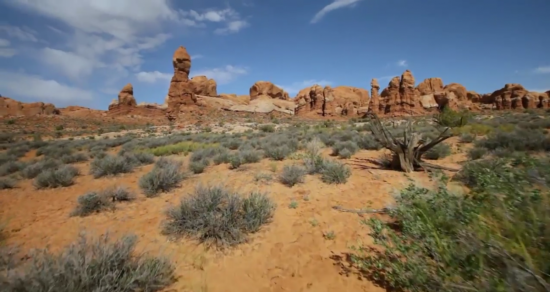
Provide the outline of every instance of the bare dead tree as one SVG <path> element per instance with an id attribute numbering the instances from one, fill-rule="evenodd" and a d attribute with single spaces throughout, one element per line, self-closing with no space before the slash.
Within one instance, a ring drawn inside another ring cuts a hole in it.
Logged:
<path id="1" fill-rule="evenodd" d="M 432 141 L 424 139 L 422 133 L 417 133 L 413 131 L 412 121 L 408 121 L 402 137 L 395 137 L 384 127 L 376 114 L 370 112 L 371 126 L 371 131 L 376 140 L 385 148 L 390 150 L 392 154 L 391 168 L 398 169 L 408 172 L 412 172 L 421 169 L 426 170 L 441 169 L 455 171 L 457 169 L 448 168 L 432 164 L 422 161 L 423 154 L 452 136 L 449 132 L 449 128 L 447 128 L 436 138 Z"/>

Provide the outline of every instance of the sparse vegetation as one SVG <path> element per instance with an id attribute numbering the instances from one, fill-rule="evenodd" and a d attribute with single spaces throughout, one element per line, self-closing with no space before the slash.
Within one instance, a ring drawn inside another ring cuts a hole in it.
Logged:
<path id="1" fill-rule="evenodd" d="M 191 196 L 183 198 L 180 203 L 167 211 L 167 219 L 162 230 L 165 234 L 176 237 L 184 236 L 194 238 L 201 242 L 215 245 L 219 247 L 224 247 L 236 245 L 245 242 L 249 233 L 253 233 L 259 230 L 261 226 L 269 222 L 273 215 L 275 205 L 266 194 L 254 192 L 244 197 L 221 186 L 205 186 L 199 185 Z"/>
<path id="2" fill-rule="evenodd" d="M 155 167 L 151 171 L 140 178 L 139 182 L 139 186 L 143 192 L 148 197 L 152 197 L 157 196 L 161 192 L 168 192 L 179 184 L 186 177 L 184 173 L 181 169 L 182 163 L 179 161 L 173 160 L 166 158 L 162 158 L 156 162 Z"/>
<path id="3" fill-rule="evenodd" d="M 67 247 L 60 254 L 55 254 L 47 250 L 38 250 L 32 253 L 32 260 L 22 266 L 22 273 L 10 273 L 0 276 L 2 280 L 2 291 L 10 292 L 21 291 L 29 291 L 44 292 L 51 291 L 62 292 L 85 291 L 158 291 L 175 282 L 174 267 L 168 258 L 162 257 L 153 257 L 146 254 L 134 252 L 138 236 L 127 235 L 115 240 L 107 235 L 96 238 L 92 238 L 83 234 L 78 241 Z"/>
<path id="4" fill-rule="evenodd" d="M 321 177 L 322 181 L 328 184 L 342 184 L 347 182 L 347 180 L 351 175 L 351 170 L 345 164 L 338 161 L 324 161 L 321 172 Z"/>
<path id="5" fill-rule="evenodd" d="M 307 173 L 305 168 L 301 166 L 294 164 L 290 165 L 285 165 L 279 178 L 280 182 L 290 187 L 291 187 L 302 182 L 303 184 L 306 173 Z"/>
<path id="6" fill-rule="evenodd" d="M 65 187 L 70 186 L 74 184 L 74 178 L 80 173 L 78 169 L 71 165 L 62 165 L 53 169 L 49 169 L 37 175 L 33 183 L 37 189 L 52 188 Z"/>

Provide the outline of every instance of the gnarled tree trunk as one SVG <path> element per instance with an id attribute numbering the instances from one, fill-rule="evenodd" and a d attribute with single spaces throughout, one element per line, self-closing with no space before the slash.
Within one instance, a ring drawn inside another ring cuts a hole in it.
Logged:
<path id="1" fill-rule="evenodd" d="M 403 133 L 403 137 L 395 137 L 384 127 L 376 114 L 370 112 L 369 116 L 371 120 L 371 131 L 376 140 L 385 148 L 392 152 L 392 159 L 391 166 L 395 169 L 400 169 L 406 172 L 412 172 L 419 169 L 438 169 L 455 170 L 435 165 L 422 161 L 422 155 L 435 146 L 440 143 L 453 136 L 447 133 L 450 128 L 446 128 L 435 140 L 431 141 L 424 139 L 421 133 L 413 133 L 412 121 L 409 121 Z"/>

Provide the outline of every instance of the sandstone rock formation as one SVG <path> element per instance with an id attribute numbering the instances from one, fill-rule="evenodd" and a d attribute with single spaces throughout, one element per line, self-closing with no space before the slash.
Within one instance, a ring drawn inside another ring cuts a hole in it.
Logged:
<path id="1" fill-rule="evenodd" d="M 492 102 L 493 101 L 497 110 L 502 109 L 506 110 L 509 109 L 524 109 L 545 108 L 549 108 L 549 96 L 548 92 L 543 93 L 539 92 L 530 92 L 519 84 L 506 84 L 503 88 L 493 92 L 489 98 Z"/>
<path id="2" fill-rule="evenodd" d="M 189 80 L 189 75 L 191 68 L 191 58 L 186 49 L 181 45 L 174 53 L 172 60 L 174 70 L 174 74 L 171 80 L 168 93 L 167 108 L 167 115 L 170 120 L 175 120 L 180 113 L 186 111 L 191 106 L 196 105 L 197 99 L 194 90 L 194 84 Z"/>
<path id="3" fill-rule="evenodd" d="M 357 115 L 361 108 L 364 112 L 368 108 L 369 98 L 368 91 L 360 88 L 345 86 L 341 86 L 334 88 L 328 86 L 322 87 L 318 85 L 313 85 L 298 92 L 298 93 L 294 99 L 297 107 L 296 113 L 300 115 L 307 115 L 309 114 L 325 116 L 350 115 Z"/>
<path id="4" fill-rule="evenodd" d="M 109 110 L 111 111 L 118 108 L 129 108 L 136 107 L 137 103 L 133 95 L 133 87 L 131 83 L 127 83 L 122 89 L 118 95 L 118 99 L 114 99 L 109 106 Z"/>
<path id="5" fill-rule="evenodd" d="M 7 97 L 0 97 L 0 117 L 15 116 L 23 116 L 28 117 L 38 115 L 50 115 L 59 114 L 59 110 L 51 103 L 36 102 L 32 103 L 25 103 L 17 101 Z"/>
<path id="6" fill-rule="evenodd" d="M 373 78 L 371 81 L 371 97 L 369 103 L 369 110 L 376 114 L 379 114 L 381 109 L 380 108 L 380 100 L 379 91 L 380 87 L 377 79 Z"/>
<path id="7" fill-rule="evenodd" d="M 205 76 L 196 76 L 192 78 L 191 79 L 192 90 L 194 94 L 204 96 L 217 96 L 217 84 L 215 80 L 211 79 L 209 79 Z"/>
<path id="8" fill-rule="evenodd" d="M 274 99 L 286 100 L 290 100 L 288 93 L 282 89 L 270 82 L 264 81 L 257 81 L 250 89 L 250 99 L 251 101 L 262 96 L 267 96 Z"/>

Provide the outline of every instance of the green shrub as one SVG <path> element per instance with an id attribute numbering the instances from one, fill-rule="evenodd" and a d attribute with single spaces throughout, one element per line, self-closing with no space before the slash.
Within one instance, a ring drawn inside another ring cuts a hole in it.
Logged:
<path id="1" fill-rule="evenodd" d="M 87 291 L 159 291 L 175 282 L 174 267 L 168 258 L 158 256 L 154 257 L 135 251 L 138 236 L 126 235 L 114 241 L 108 234 L 96 238 L 92 238 L 83 234 L 78 241 L 65 248 L 60 254 L 54 254 L 47 250 L 41 250 L 33 251 L 27 264 L 22 266 L 21 272 L 7 274 L 2 284 L 3 291 L 10 292 L 22 291 L 45 292 L 51 291 L 62 292 Z"/>
<path id="2" fill-rule="evenodd" d="M 476 160 L 481 158 L 485 155 L 487 154 L 488 150 L 485 148 L 474 147 L 469 150 L 468 149 L 467 156 L 472 160 Z"/>
<path id="3" fill-rule="evenodd" d="M 90 192 L 85 194 L 78 197 L 77 200 L 77 206 L 70 216 L 79 216 L 83 217 L 86 216 L 103 211 L 103 210 L 114 209 L 114 205 L 111 199 L 100 192 Z"/>
<path id="4" fill-rule="evenodd" d="M 283 160 L 294 151 L 289 147 L 285 145 L 281 145 L 283 146 L 273 146 L 264 148 L 264 155 L 269 158 L 276 161 L 281 161 Z"/>
<path id="5" fill-rule="evenodd" d="M 451 149 L 449 145 L 442 143 L 440 143 L 435 146 L 426 152 L 423 156 L 423 157 L 427 159 L 436 160 L 444 158 L 450 155 L 451 153 Z"/>
<path id="6" fill-rule="evenodd" d="M 466 125 L 470 119 L 471 115 L 467 110 L 459 111 L 461 112 L 455 111 L 447 107 L 445 107 L 440 113 L 435 116 L 435 122 L 441 126 L 454 128 L 455 127 L 462 127 Z"/>
<path id="7" fill-rule="evenodd" d="M 272 133 L 275 132 L 275 127 L 272 125 L 266 124 L 268 125 L 263 125 L 259 126 L 259 130 L 262 132 L 268 133 Z"/>
<path id="8" fill-rule="evenodd" d="M 77 153 L 73 154 L 66 154 L 62 156 L 61 156 L 60 160 L 64 163 L 66 164 L 82 162 L 87 161 L 89 158 L 86 154 L 82 153 Z"/>
<path id="9" fill-rule="evenodd" d="M 335 156 L 339 156 L 342 158 L 347 158 L 351 157 L 351 155 L 355 154 L 359 149 L 358 145 L 355 142 L 351 141 L 345 141 L 343 142 L 336 142 L 332 148 L 332 155 Z M 344 154 L 340 155 L 343 150 Z"/>
<path id="10" fill-rule="evenodd" d="M 90 174 L 92 174 L 94 178 L 100 178 L 106 176 L 111 176 L 124 173 L 129 173 L 133 171 L 136 165 L 131 156 L 119 156 L 107 155 L 101 158 L 96 158 L 91 162 L 90 167 Z"/>
<path id="11" fill-rule="evenodd" d="M 279 178 L 280 182 L 287 186 L 291 187 L 299 183 L 303 183 L 304 181 L 305 176 L 307 172 L 305 168 L 301 166 L 293 164 L 294 165 L 285 165 Z"/>
<path id="12" fill-rule="evenodd" d="M 324 161 L 321 172 L 321 180 L 326 183 L 331 184 L 343 184 L 347 182 L 347 180 L 351 175 L 351 171 L 348 166 L 338 161 L 332 161 L 328 160 Z"/>
<path id="13" fill-rule="evenodd" d="M 274 203 L 265 194 L 254 192 L 245 197 L 219 186 L 198 186 L 193 194 L 182 199 L 179 205 L 170 208 L 167 212 L 167 219 L 164 224 L 163 233 L 177 238 L 185 236 L 194 238 L 201 242 L 216 245 L 220 247 L 233 246 L 245 242 L 250 234 L 258 231 L 260 227 L 271 220 L 275 207 Z"/>
<path id="14" fill-rule="evenodd" d="M 12 174 L 24 169 L 26 166 L 26 164 L 22 162 L 16 161 L 8 161 L 0 166 L 0 176 L 3 176 Z"/>
<path id="15" fill-rule="evenodd" d="M 352 259 L 360 267 L 367 277 L 375 279 L 389 290 L 404 291 L 546 291 L 550 284 L 550 227 L 550 194 L 547 189 L 550 165 L 547 158 L 543 161 L 524 157 L 515 161 L 503 160 L 482 161 L 469 163 L 462 171 L 461 179 L 471 190 L 468 195 L 453 193 L 443 185 L 434 190 L 411 186 L 403 190 L 396 198 L 395 208 L 389 212 L 388 221 L 372 217 L 366 223 L 372 231 L 371 235 L 378 248 L 356 247 L 356 252 Z"/>
<path id="16" fill-rule="evenodd" d="M 41 173 L 49 170 L 58 168 L 61 164 L 61 162 L 57 160 L 55 160 L 51 158 L 45 158 L 41 160 L 30 164 L 29 164 L 23 169 L 20 172 L 23 177 L 28 179 L 32 179 L 39 175 Z"/>
<path id="17" fill-rule="evenodd" d="M 17 180 L 14 179 L 9 177 L 0 177 L 0 190 L 8 189 L 12 189 L 16 187 L 17 183 Z"/>
<path id="18" fill-rule="evenodd" d="M 189 163 L 189 169 L 192 173 L 196 174 L 203 173 L 205 169 L 209 164 L 209 161 L 206 159 L 202 159 L 204 160 L 197 161 L 193 161 Z"/>
<path id="19" fill-rule="evenodd" d="M 157 196 L 161 192 L 167 192 L 178 186 L 181 181 L 186 177 L 181 168 L 182 163 L 179 161 L 161 158 L 156 163 L 154 168 L 149 172 L 140 178 L 139 182 L 139 186 L 147 197 L 152 197 Z"/>
<path id="20" fill-rule="evenodd" d="M 476 141 L 476 146 L 486 148 L 489 150 L 494 150 L 499 148 L 506 149 L 510 151 L 550 151 L 550 138 L 539 130 L 522 129 L 511 132 L 506 132 L 498 131 L 488 135 L 487 138 Z"/>
<path id="21" fill-rule="evenodd" d="M 475 135 L 469 133 L 465 133 L 460 135 L 460 143 L 471 143 L 475 141 L 476 137 Z"/>
<path id="22" fill-rule="evenodd" d="M 79 174 L 79 170 L 75 167 L 71 165 L 62 165 L 57 168 L 53 169 L 49 169 L 37 175 L 33 183 L 36 189 L 65 187 L 70 186 L 74 184 L 74 178 Z"/>

